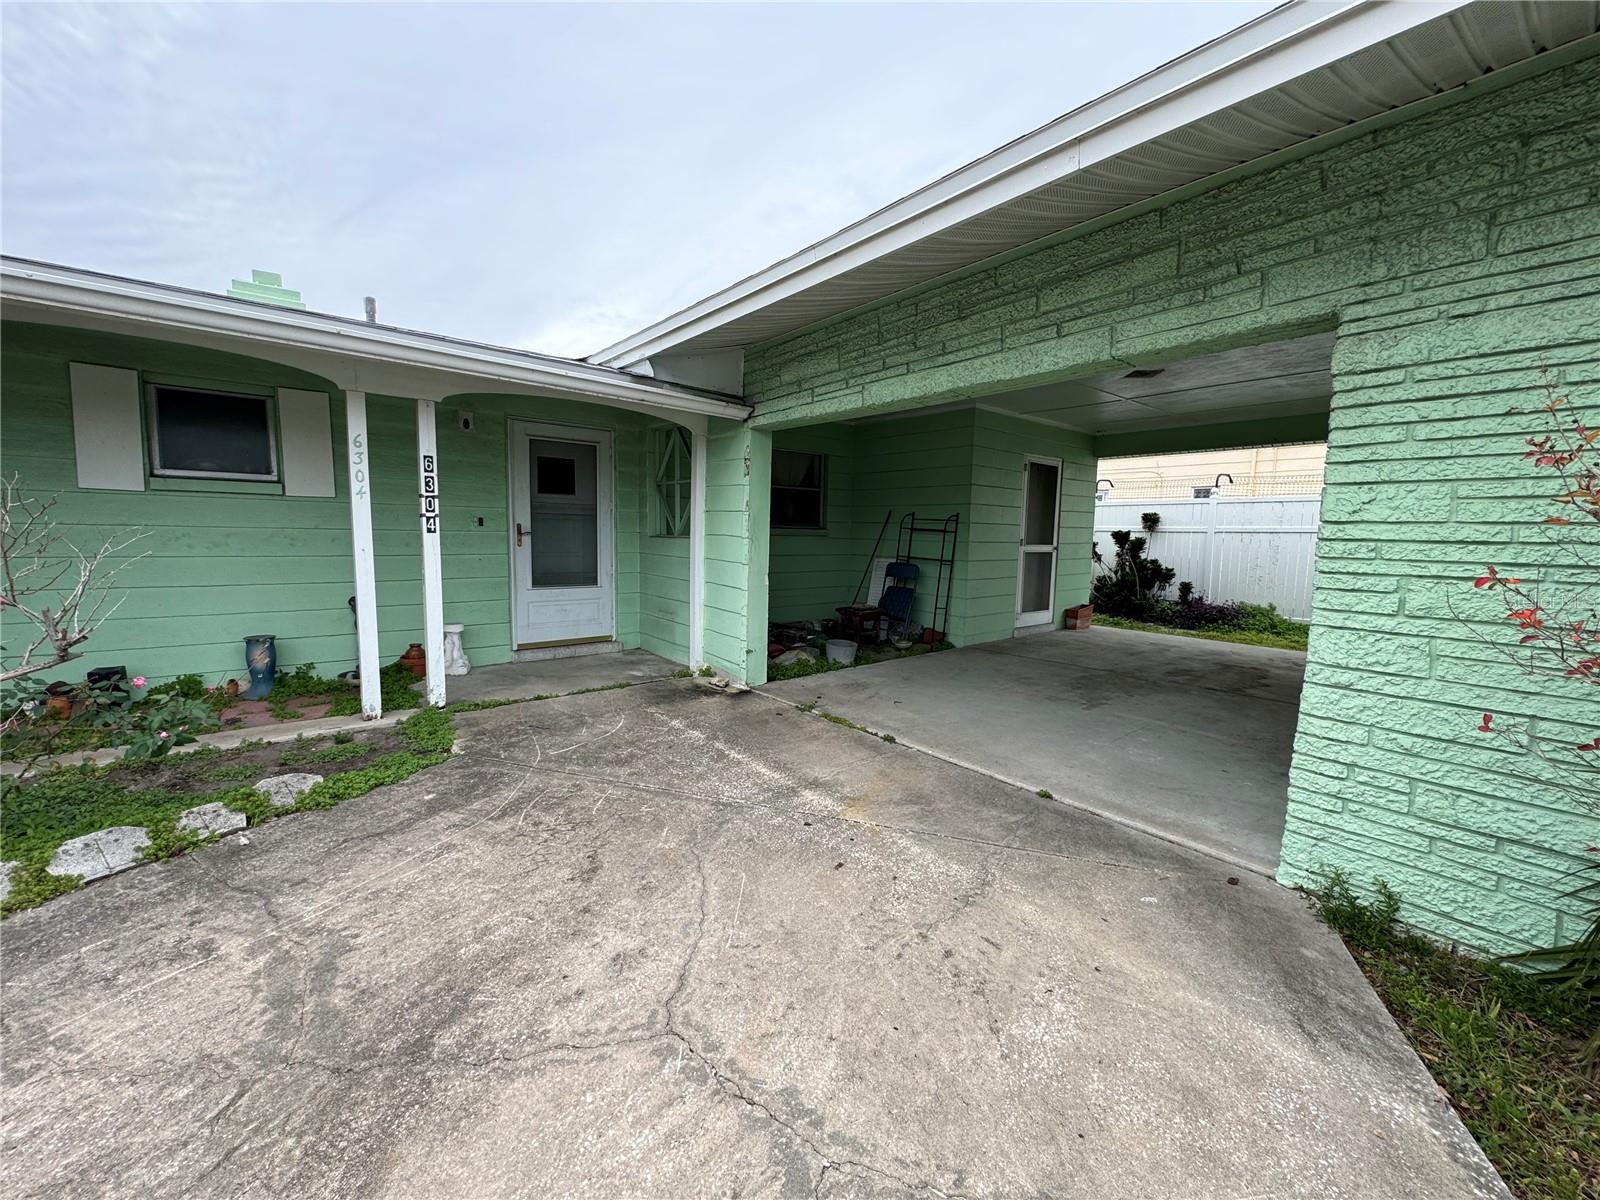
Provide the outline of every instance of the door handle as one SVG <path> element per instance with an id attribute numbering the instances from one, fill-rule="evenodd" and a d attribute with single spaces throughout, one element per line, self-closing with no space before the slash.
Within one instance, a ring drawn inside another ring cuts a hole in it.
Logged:
<path id="1" fill-rule="evenodd" d="M 520 522 L 515 525 L 516 540 L 515 544 L 518 549 L 523 545 L 524 530 Z"/>

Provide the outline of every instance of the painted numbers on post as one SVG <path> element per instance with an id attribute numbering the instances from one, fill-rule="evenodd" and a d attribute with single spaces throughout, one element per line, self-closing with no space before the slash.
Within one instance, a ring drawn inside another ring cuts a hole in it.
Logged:
<path id="1" fill-rule="evenodd" d="M 361 432 L 354 432 L 350 438 L 350 451 L 351 473 L 355 497 L 361 499 L 368 498 L 365 446 L 365 435 Z"/>
<path id="2" fill-rule="evenodd" d="M 424 533 L 437 535 L 438 531 L 438 497 L 435 455 L 425 453 L 421 458 L 421 516 Z"/>

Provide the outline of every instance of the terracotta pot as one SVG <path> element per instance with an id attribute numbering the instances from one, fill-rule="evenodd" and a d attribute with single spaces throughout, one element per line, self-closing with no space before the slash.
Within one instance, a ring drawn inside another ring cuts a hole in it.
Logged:
<path id="1" fill-rule="evenodd" d="M 51 718 L 66 719 L 72 715 L 73 703 L 71 695 L 51 695 L 47 698 L 46 711 Z"/>
<path id="2" fill-rule="evenodd" d="M 420 678 L 424 677 L 426 673 L 426 655 L 421 643 L 411 643 L 405 653 L 400 657 L 399 662 L 407 667 L 415 677 Z"/>

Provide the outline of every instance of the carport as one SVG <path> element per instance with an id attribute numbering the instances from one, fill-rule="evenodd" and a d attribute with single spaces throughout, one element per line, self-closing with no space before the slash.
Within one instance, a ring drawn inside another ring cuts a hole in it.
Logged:
<path id="1" fill-rule="evenodd" d="M 1300 652 L 1104 628 L 1034 635 L 766 685 L 772 695 L 828 713 L 970 769 L 1086 809 L 1270 877 L 1277 868 L 1284 826 L 1290 760 L 1305 661 Z"/>
<path id="2" fill-rule="evenodd" d="M 1095 484 L 1100 459 L 1128 453 L 1215 449 L 1323 439 L 1327 433 L 1333 336 L 1319 331 L 861 419 L 791 427 L 774 431 L 768 612 L 772 622 L 826 622 L 866 584 L 868 601 L 887 561 L 905 554 L 892 532 L 904 520 L 959 522 L 948 608 L 939 607 L 934 563 L 912 554 L 933 587 L 918 587 L 911 625 L 958 650 L 780 684 L 772 689 L 996 778 L 1052 795 L 1270 876 L 1279 863 L 1305 654 L 1116 630 L 1061 631 L 1063 610 L 1090 599 Z"/>

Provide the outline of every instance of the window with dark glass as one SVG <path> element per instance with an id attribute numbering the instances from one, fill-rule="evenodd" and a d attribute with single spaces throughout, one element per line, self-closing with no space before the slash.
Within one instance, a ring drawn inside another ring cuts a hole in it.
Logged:
<path id="1" fill-rule="evenodd" d="M 775 449 L 772 454 L 771 527 L 776 528 L 801 529 L 824 529 L 825 455 Z"/>
<path id="2" fill-rule="evenodd" d="M 151 467 L 155 475 L 246 480 L 275 481 L 279 478 L 273 423 L 272 401 L 264 396 L 165 386 L 151 387 L 149 408 Z"/>

